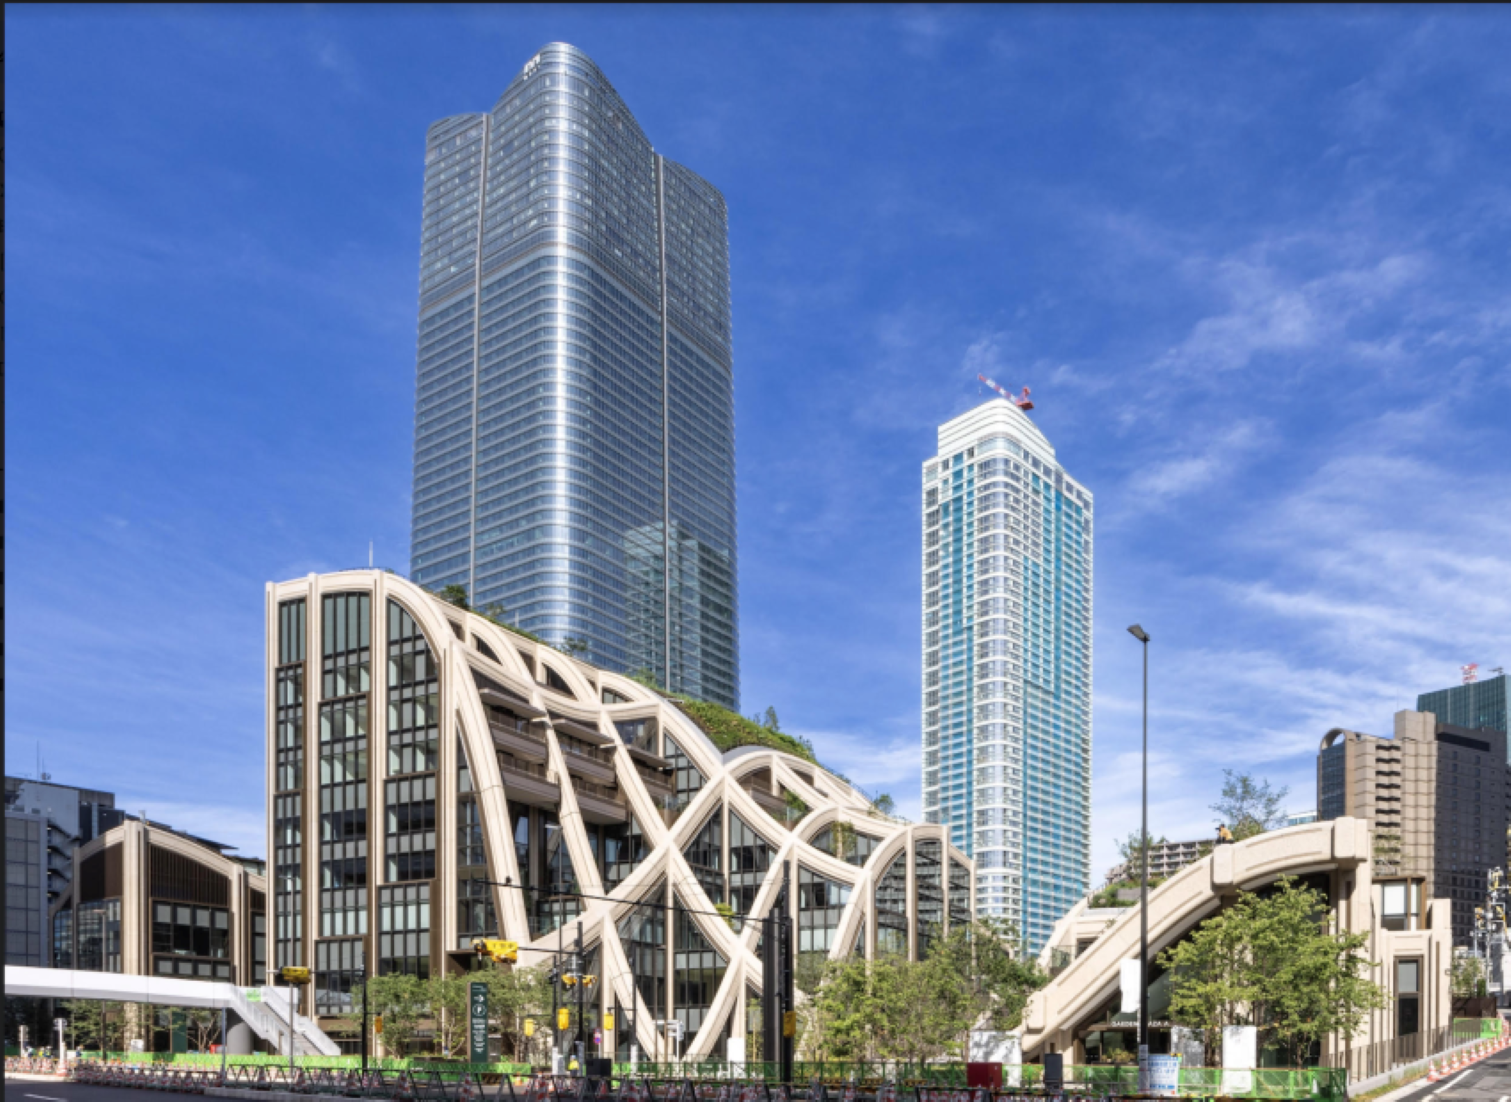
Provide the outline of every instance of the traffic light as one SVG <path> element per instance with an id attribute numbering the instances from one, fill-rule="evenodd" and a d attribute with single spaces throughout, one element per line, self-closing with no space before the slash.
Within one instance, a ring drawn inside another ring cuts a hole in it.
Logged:
<path id="1" fill-rule="evenodd" d="M 381 1015 L 375 1015 L 373 1020 L 374 1022 L 374 1030 L 375 1034 L 380 1035 L 383 1033 L 383 1020 Z"/>
<path id="2" fill-rule="evenodd" d="M 797 1015 L 795 1011 L 787 1011 L 783 1014 L 782 1031 L 783 1037 L 795 1037 L 796 1029 Z"/>
<path id="3" fill-rule="evenodd" d="M 615 1027 L 615 1020 L 613 1011 L 605 1011 L 603 1017 L 602 1028 L 606 1031 L 612 1031 Z"/>
<path id="4" fill-rule="evenodd" d="M 534 1036 L 536 1031 L 536 1021 L 532 1018 L 526 1018 L 524 1021 L 524 1035 L 529 1038 Z"/>
<path id="5" fill-rule="evenodd" d="M 592 975 L 585 975 L 581 977 L 582 984 L 586 987 L 592 987 L 596 982 L 596 976 Z"/>
<path id="6" fill-rule="evenodd" d="M 518 942 L 495 939 L 474 939 L 472 943 L 473 950 L 480 957 L 485 958 L 496 964 L 503 962 L 516 963 L 518 958 Z"/>
<path id="7" fill-rule="evenodd" d="M 563 985 L 569 988 L 576 986 L 579 978 L 573 974 L 567 974 L 561 977 Z"/>
<path id="8" fill-rule="evenodd" d="M 300 967 L 286 966 L 279 969 L 279 975 L 285 984 L 293 986 L 307 984 L 310 980 L 310 972 L 308 968 Z"/>
<path id="9" fill-rule="evenodd" d="M 570 1011 L 566 1008 L 559 1008 L 557 1012 L 557 1027 L 559 1031 L 566 1031 L 570 1026 Z"/>

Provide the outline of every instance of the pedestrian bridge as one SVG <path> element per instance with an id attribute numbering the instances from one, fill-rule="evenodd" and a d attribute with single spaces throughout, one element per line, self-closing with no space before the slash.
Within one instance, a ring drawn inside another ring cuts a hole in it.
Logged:
<path id="1" fill-rule="evenodd" d="M 1239 891 L 1255 891 L 1282 876 L 1304 877 L 1326 884 L 1338 928 L 1367 935 L 1371 979 L 1391 988 L 1397 960 L 1422 960 L 1422 975 L 1442 976 L 1451 953 L 1451 927 L 1447 900 L 1434 900 L 1403 929 L 1383 928 L 1374 881 L 1370 824 L 1361 818 L 1338 818 L 1260 834 L 1241 843 L 1216 846 L 1212 853 L 1179 871 L 1149 893 L 1148 938 L 1151 959 L 1236 899 Z M 1120 1011 L 1122 979 L 1128 961 L 1136 978 L 1140 941 L 1140 906 L 1136 904 L 1114 911 L 1089 911 L 1085 899 L 1057 923 L 1043 959 L 1049 961 L 1055 949 L 1067 963 L 1048 985 L 1031 996 L 1024 1013 L 1021 1048 L 1026 1059 L 1048 1052 L 1066 1053 L 1069 1064 L 1085 1059 L 1082 1041 L 1090 1030 L 1107 1028 L 1111 1015 Z M 1366 1074 L 1368 1045 L 1395 1039 L 1394 1008 L 1371 1012 L 1356 1036 L 1327 1038 L 1323 1043 L 1323 1063 L 1347 1064 L 1355 1075 Z M 1422 1031 L 1445 1028 L 1452 1022 L 1449 986 L 1435 981 L 1425 988 L 1420 1007 Z M 1109 1028 L 1134 1028 L 1129 1021 Z"/>
<path id="2" fill-rule="evenodd" d="M 243 988 L 230 983 L 91 971 L 6 965 L 4 972 L 4 989 L 7 996 L 116 1001 L 175 1007 L 228 1010 L 275 1052 L 289 1052 L 289 987 Z M 340 1047 L 310 1019 L 294 1013 L 294 1050 L 297 1055 L 340 1055 Z M 250 1052 L 250 1037 L 238 1044 L 235 1030 L 228 1021 L 228 1049 L 243 1047 Z"/>

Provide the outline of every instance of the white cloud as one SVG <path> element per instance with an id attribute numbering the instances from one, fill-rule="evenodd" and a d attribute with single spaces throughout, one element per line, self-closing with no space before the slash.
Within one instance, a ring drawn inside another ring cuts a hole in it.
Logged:
<path id="1" fill-rule="evenodd" d="M 1267 423 L 1257 418 L 1237 422 L 1205 441 L 1196 442 L 1188 454 L 1149 464 L 1135 471 L 1129 480 L 1126 493 L 1127 507 L 1142 510 L 1162 507 L 1174 499 L 1204 489 L 1234 473 L 1243 459 L 1261 448 L 1266 437 Z"/>
<path id="2" fill-rule="evenodd" d="M 1245 369 L 1259 356 L 1311 350 L 1341 337 L 1352 319 L 1385 303 L 1427 274 L 1427 264 L 1421 256 L 1391 254 L 1366 267 L 1345 266 L 1310 279 L 1299 279 L 1280 268 L 1267 254 L 1285 249 L 1284 242 L 1263 242 L 1243 254 L 1214 262 L 1190 261 L 1191 276 L 1209 283 L 1228 299 L 1228 309 L 1199 319 L 1182 342 L 1169 350 L 1156 364 L 1156 372 L 1198 378 Z"/>

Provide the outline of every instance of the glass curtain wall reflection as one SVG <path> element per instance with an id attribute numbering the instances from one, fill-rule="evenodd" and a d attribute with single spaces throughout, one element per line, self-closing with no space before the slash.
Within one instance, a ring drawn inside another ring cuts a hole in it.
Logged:
<path id="1" fill-rule="evenodd" d="M 696 174 L 658 155 L 608 80 L 586 54 L 566 44 L 551 44 L 525 64 L 490 112 L 440 119 L 427 132 L 421 246 L 411 562 L 414 579 L 431 588 L 460 583 L 476 606 L 499 604 L 522 626 L 556 643 L 570 636 L 587 641 L 590 659 L 617 671 L 647 670 L 666 688 L 737 708 L 739 696 L 733 394 L 727 214 L 723 195 Z"/>

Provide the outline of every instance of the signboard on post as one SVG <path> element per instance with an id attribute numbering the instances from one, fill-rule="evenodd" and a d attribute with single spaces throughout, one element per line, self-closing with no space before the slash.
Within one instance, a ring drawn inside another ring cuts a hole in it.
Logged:
<path id="1" fill-rule="evenodd" d="M 474 981 L 469 984 L 469 996 L 470 1018 L 469 1029 L 470 1047 L 470 1062 L 479 1064 L 488 1062 L 489 1056 L 488 1033 L 488 983 Z"/>
<path id="2" fill-rule="evenodd" d="M 1148 1075 L 1148 1093 L 1156 1095 L 1173 1096 L 1179 1094 L 1179 1077 L 1180 1057 L 1176 1055 L 1160 1055 L 1152 1054 L 1147 1057 Z"/>

